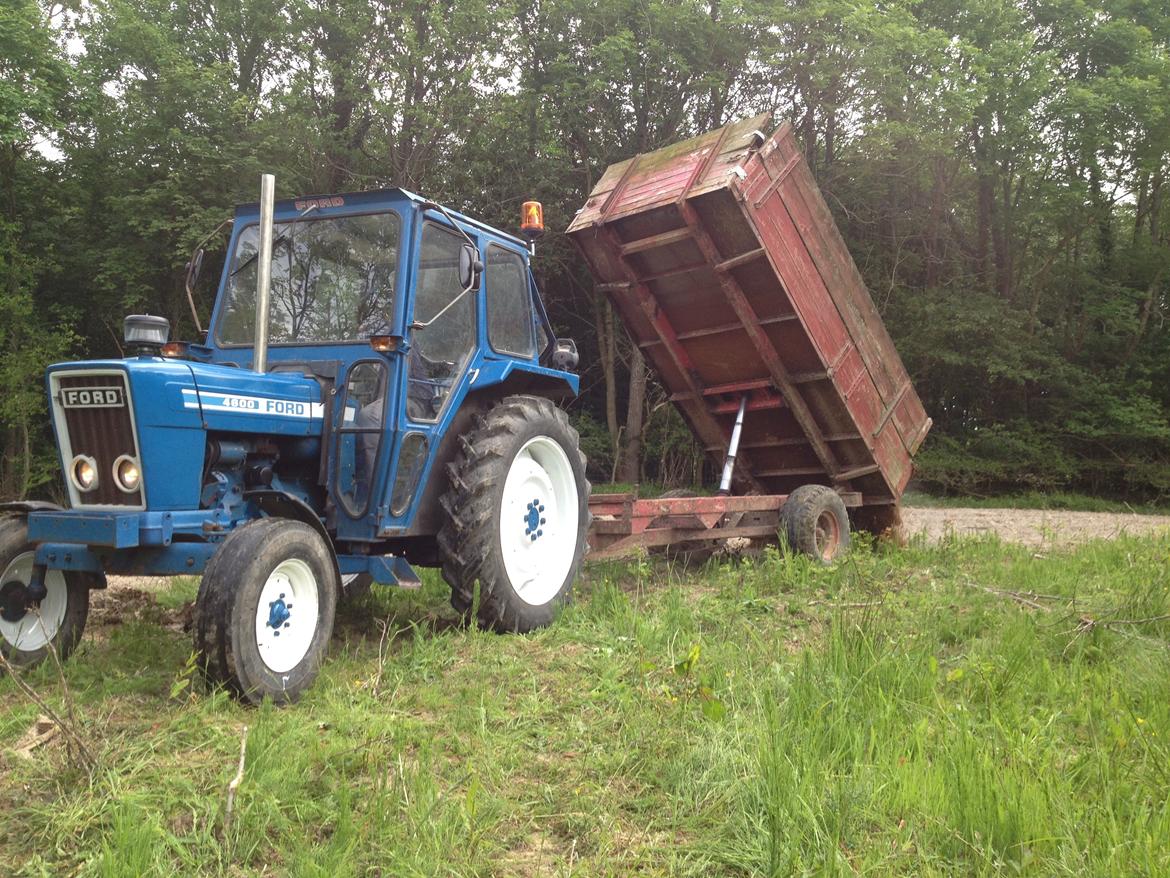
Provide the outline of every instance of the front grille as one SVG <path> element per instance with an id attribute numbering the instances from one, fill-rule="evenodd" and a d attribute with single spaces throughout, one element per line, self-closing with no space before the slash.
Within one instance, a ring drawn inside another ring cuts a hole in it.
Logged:
<path id="1" fill-rule="evenodd" d="M 123 492 L 114 481 L 113 465 L 121 455 L 129 455 L 140 461 L 133 424 L 131 404 L 125 374 L 120 372 L 54 375 L 54 403 L 66 480 L 74 506 L 109 505 L 144 507 L 141 489 L 132 493 Z M 73 458 L 82 454 L 93 458 L 100 473 L 96 490 L 81 493 L 73 486 L 69 472 Z"/>

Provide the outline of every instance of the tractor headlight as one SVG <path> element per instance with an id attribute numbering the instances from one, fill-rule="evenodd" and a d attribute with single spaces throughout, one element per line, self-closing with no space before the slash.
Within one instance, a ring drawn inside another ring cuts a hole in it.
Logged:
<path id="1" fill-rule="evenodd" d="M 122 455 L 114 463 L 113 472 L 116 485 L 125 493 L 135 493 L 139 488 L 141 477 L 141 472 L 137 461 L 129 455 Z"/>
<path id="2" fill-rule="evenodd" d="M 77 455 L 71 463 L 70 472 L 71 478 L 76 488 L 82 492 L 87 492 L 95 489 L 98 484 L 98 471 L 96 463 L 93 458 L 83 455 Z"/>

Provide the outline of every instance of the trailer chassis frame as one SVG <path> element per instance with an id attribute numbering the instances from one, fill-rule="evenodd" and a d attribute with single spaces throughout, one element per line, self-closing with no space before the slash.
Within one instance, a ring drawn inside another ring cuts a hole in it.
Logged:
<path id="1" fill-rule="evenodd" d="M 789 495 L 708 496 L 643 499 L 632 493 L 593 494 L 588 502 L 592 518 L 589 534 L 590 560 L 608 560 L 634 554 L 640 550 L 670 545 L 695 545 L 741 538 L 760 543 L 776 543 L 779 538 L 780 513 Z M 862 506 L 862 495 L 858 492 L 838 492 L 848 509 Z"/>

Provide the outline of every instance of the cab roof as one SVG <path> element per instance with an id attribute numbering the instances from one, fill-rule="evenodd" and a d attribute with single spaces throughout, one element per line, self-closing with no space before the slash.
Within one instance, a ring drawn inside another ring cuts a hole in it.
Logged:
<path id="1" fill-rule="evenodd" d="M 322 216 L 367 212 L 398 206 L 404 201 L 421 205 L 431 200 L 403 188 L 383 188 L 371 190 L 339 193 L 325 195 L 309 195 L 275 200 L 274 212 L 278 221 L 293 219 L 307 209 L 315 206 L 314 212 Z M 508 233 L 454 210 L 448 208 L 448 212 L 461 223 L 513 243 L 527 251 L 527 243 L 518 236 Z M 251 220 L 259 217 L 259 202 L 238 203 L 235 209 L 235 217 L 239 220 Z"/>

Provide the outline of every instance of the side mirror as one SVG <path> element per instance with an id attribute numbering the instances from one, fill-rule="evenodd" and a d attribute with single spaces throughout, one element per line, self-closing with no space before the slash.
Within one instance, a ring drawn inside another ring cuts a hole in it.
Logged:
<path id="1" fill-rule="evenodd" d="M 197 281 L 201 271 L 204 255 L 204 251 L 201 246 L 193 254 L 191 259 L 186 266 L 186 272 L 185 285 L 188 291 L 193 290 L 194 286 Z"/>
<path id="2" fill-rule="evenodd" d="M 460 284 L 464 290 L 474 287 L 483 269 L 483 264 L 479 257 L 478 249 L 469 244 L 463 244 L 460 250 L 458 267 Z"/>

